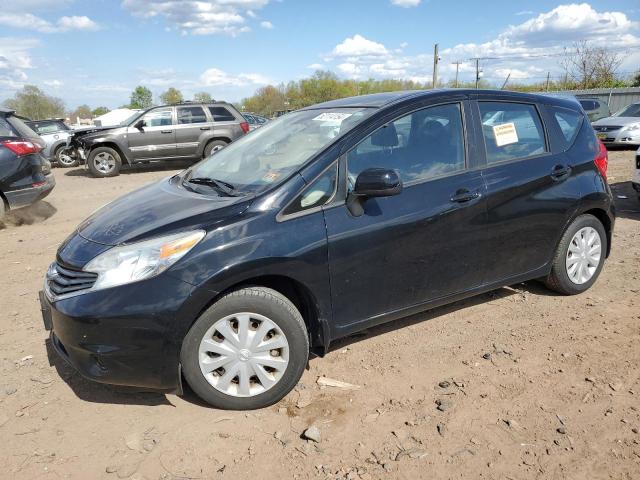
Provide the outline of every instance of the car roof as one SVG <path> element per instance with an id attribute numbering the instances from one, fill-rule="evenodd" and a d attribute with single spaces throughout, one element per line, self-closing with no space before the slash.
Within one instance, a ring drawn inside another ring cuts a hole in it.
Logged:
<path id="1" fill-rule="evenodd" d="M 578 105 L 577 99 L 569 97 L 508 91 L 504 90 L 450 89 L 431 89 L 427 90 L 415 90 L 388 92 L 364 95 L 333 100 L 306 107 L 305 110 L 332 108 L 380 108 L 412 98 L 435 96 L 446 96 L 447 94 L 466 95 L 477 95 L 481 97 L 489 95 L 495 95 L 496 99 L 516 100 L 551 104 L 569 107 Z"/>
<path id="2" fill-rule="evenodd" d="M 8 116 L 14 114 L 15 112 L 14 110 L 5 108 L 4 107 L 0 107 L 0 113 L 1 115 Z"/>

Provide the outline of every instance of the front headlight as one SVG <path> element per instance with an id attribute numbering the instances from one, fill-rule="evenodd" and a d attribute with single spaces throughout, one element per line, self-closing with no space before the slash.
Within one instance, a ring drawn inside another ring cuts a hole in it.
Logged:
<path id="1" fill-rule="evenodd" d="M 157 238 L 128 245 L 114 247 L 91 260 L 82 270 L 97 273 L 98 277 L 91 290 L 102 289 L 150 278 L 159 274 L 167 269 L 185 255 L 205 236 L 205 232 L 201 230 L 176 234 Z"/>
<path id="2" fill-rule="evenodd" d="M 628 125 L 625 130 L 632 131 L 640 130 L 640 123 L 633 123 L 635 124 Z"/>

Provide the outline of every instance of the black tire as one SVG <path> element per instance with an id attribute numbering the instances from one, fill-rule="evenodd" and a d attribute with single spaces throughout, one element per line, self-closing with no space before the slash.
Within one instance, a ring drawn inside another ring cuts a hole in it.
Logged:
<path id="1" fill-rule="evenodd" d="M 56 148 L 54 154 L 54 158 L 56 163 L 58 167 L 65 168 L 71 168 L 79 166 L 79 159 L 66 156 L 68 160 L 62 156 L 63 151 L 66 147 L 65 145 L 61 145 Z"/>
<path id="2" fill-rule="evenodd" d="M 579 294 L 589 289 L 596 281 L 604 265 L 608 245 L 608 241 L 605 229 L 601 222 L 595 217 L 587 213 L 576 218 L 568 227 L 562 237 L 558 245 L 554 258 L 551 271 L 544 281 L 548 288 L 564 295 L 574 295 Z M 600 237 L 601 247 L 601 253 L 600 260 L 593 275 L 589 280 L 582 284 L 574 283 L 569 277 L 566 266 L 568 250 L 571 242 L 575 234 L 584 227 L 591 227 L 596 230 Z"/>
<path id="3" fill-rule="evenodd" d="M 212 140 L 205 146 L 203 154 L 203 158 L 206 158 L 210 156 L 214 151 L 214 150 L 219 149 L 217 150 L 224 148 L 228 145 L 228 143 L 222 140 Z"/>
<path id="4" fill-rule="evenodd" d="M 292 302 L 277 291 L 262 287 L 248 287 L 227 294 L 206 310 L 195 322 L 184 339 L 181 350 L 181 359 L 182 371 L 186 380 L 194 392 L 204 401 L 217 408 L 232 410 L 245 410 L 263 408 L 278 402 L 292 390 L 298 382 L 308 362 L 309 348 L 308 334 L 303 318 Z M 251 312 L 267 317 L 279 327 L 287 338 L 289 349 L 289 362 L 282 376 L 276 384 L 262 393 L 249 397 L 236 397 L 219 391 L 206 380 L 200 369 L 199 360 L 199 345 L 206 332 L 220 319 L 241 312 Z"/>
<path id="5" fill-rule="evenodd" d="M 87 161 L 87 165 L 89 170 L 93 176 L 101 178 L 112 177 L 119 175 L 122 164 L 121 158 L 117 151 L 109 147 L 98 147 L 91 150 Z M 113 165 L 110 169 L 102 168 L 98 165 L 101 159 L 106 157 L 113 160 Z"/>

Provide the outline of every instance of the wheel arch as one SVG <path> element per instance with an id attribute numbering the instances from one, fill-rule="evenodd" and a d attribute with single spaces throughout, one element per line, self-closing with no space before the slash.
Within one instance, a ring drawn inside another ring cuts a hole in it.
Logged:
<path id="1" fill-rule="evenodd" d="M 90 146 L 89 154 L 87 156 L 87 160 L 91 152 L 97 148 L 106 147 L 114 149 L 118 154 L 120 156 L 121 162 L 129 164 L 131 163 L 128 157 L 124 153 L 123 149 L 116 142 L 110 141 L 105 141 L 103 142 L 95 143 Z"/>
<path id="2" fill-rule="evenodd" d="M 595 217 L 600 221 L 604 228 L 607 236 L 607 245 L 606 258 L 608 258 L 610 254 L 611 250 L 612 236 L 612 229 L 613 227 L 611 219 L 604 209 L 598 208 L 592 208 L 585 211 L 580 212 L 579 215 L 589 214 Z"/>
<path id="3" fill-rule="evenodd" d="M 202 142 L 202 147 L 200 153 L 199 151 L 199 156 L 204 156 L 204 153 L 207 147 L 211 142 L 218 141 L 223 141 L 228 144 L 232 143 L 232 140 L 226 136 L 222 135 L 216 135 L 209 138 L 204 142 Z"/>

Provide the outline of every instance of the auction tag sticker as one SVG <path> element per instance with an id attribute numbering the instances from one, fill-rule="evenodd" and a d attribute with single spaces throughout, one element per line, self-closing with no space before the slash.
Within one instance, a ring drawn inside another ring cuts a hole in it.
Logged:
<path id="1" fill-rule="evenodd" d="M 516 130 L 514 123 L 506 123 L 498 125 L 492 127 L 496 142 L 496 145 L 499 147 L 506 145 L 512 144 L 518 142 L 518 138 Z"/>
<path id="2" fill-rule="evenodd" d="M 319 121 L 327 123 L 336 126 L 340 126 L 344 120 L 352 115 L 351 113 L 335 112 L 325 112 L 313 118 L 314 121 Z"/>

